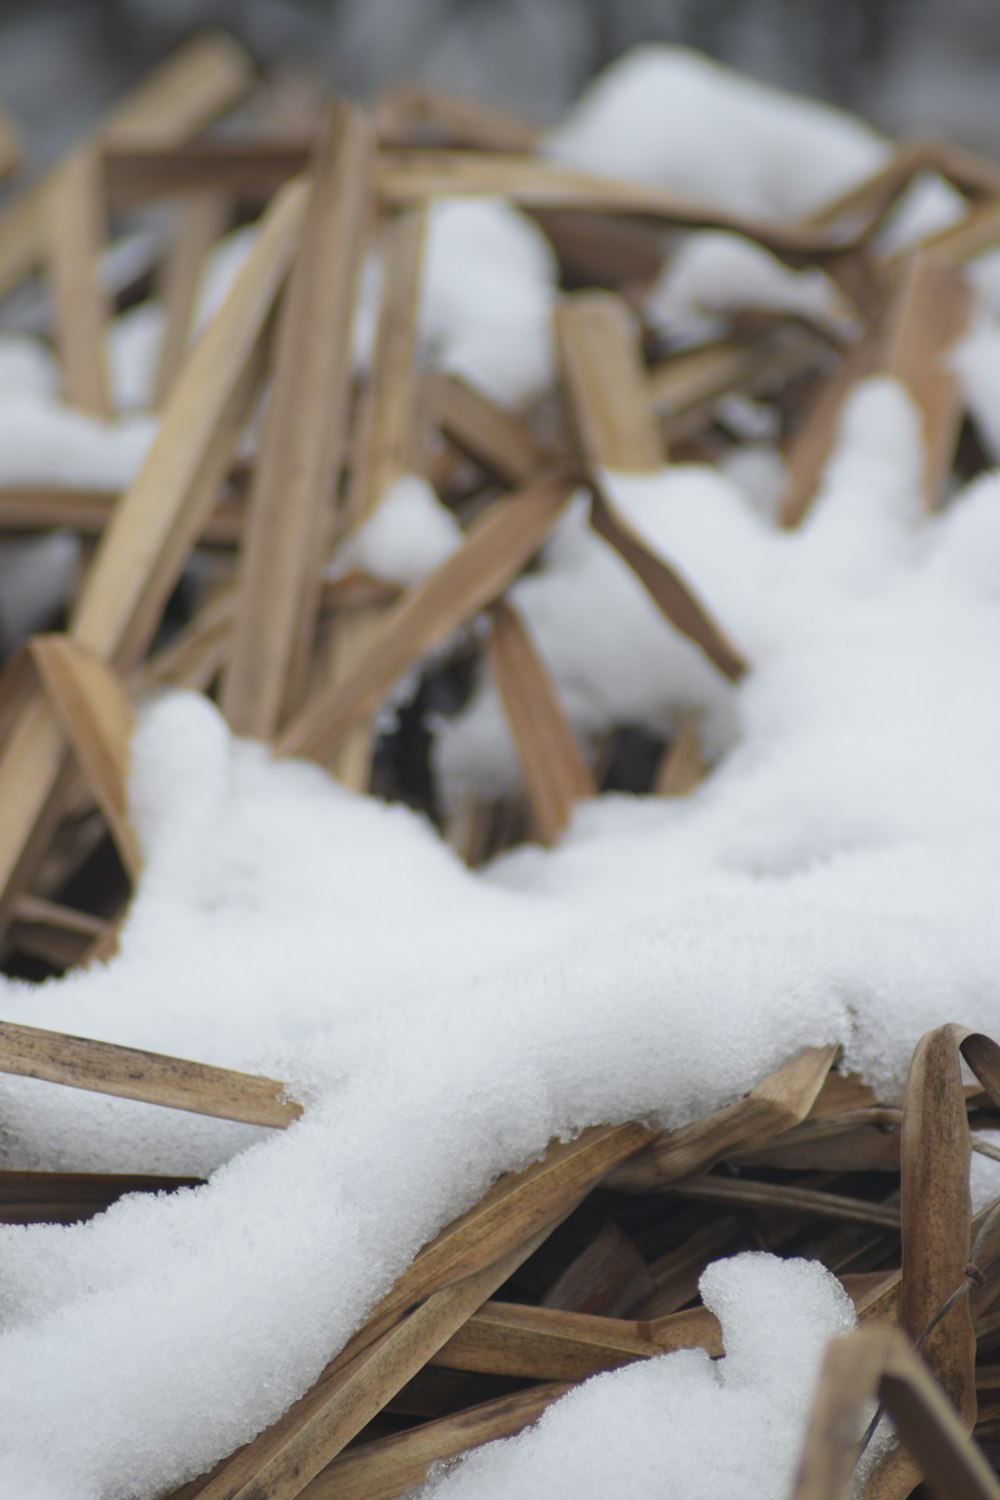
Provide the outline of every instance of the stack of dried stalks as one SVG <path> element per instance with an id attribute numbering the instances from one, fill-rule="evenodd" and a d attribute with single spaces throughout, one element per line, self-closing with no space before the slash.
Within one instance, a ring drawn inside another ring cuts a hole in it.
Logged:
<path id="1" fill-rule="evenodd" d="M 216 37 L 193 44 L 139 89 L 40 183 L 12 198 L 0 215 L 0 294 L 37 274 L 47 280 L 65 399 L 92 414 L 110 413 L 103 333 L 112 307 L 97 270 L 111 223 L 140 202 L 174 199 L 176 232 L 144 275 L 165 302 L 167 322 L 156 383 L 162 423 L 148 460 L 126 494 L 48 488 L 0 491 L 0 532 L 69 527 L 94 541 L 61 633 L 36 637 L 8 663 L 0 687 L 0 923 L 8 966 L 58 969 L 108 954 L 139 860 L 122 790 L 134 701 L 168 682 L 214 693 L 233 728 L 271 741 L 278 754 L 313 757 L 355 787 L 413 795 L 391 753 L 373 760 L 372 717 L 399 676 L 483 610 L 491 630 L 466 637 L 463 649 L 488 652 L 524 769 L 525 805 L 464 806 L 445 832 L 472 864 L 526 833 L 555 841 L 576 803 L 604 785 L 614 746 L 588 765 L 506 591 L 531 560 L 577 486 L 590 487 L 593 526 L 621 555 L 668 618 L 734 680 L 751 668 L 690 589 L 629 530 L 600 486 L 600 469 L 655 470 L 672 454 L 714 456 L 726 441 L 712 418 L 725 393 L 765 393 L 786 415 L 789 483 L 784 520 L 794 526 L 812 499 L 846 392 L 862 374 L 881 369 L 906 383 L 925 417 L 927 504 L 934 506 L 954 460 L 963 412 L 943 357 L 968 317 L 961 262 L 1000 239 L 1000 168 L 960 151 L 904 145 L 888 169 L 805 223 L 759 223 L 647 188 L 589 177 L 539 158 L 528 123 L 433 91 L 397 91 L 373 111 L 257 84 L 237 47 Z M 1000 1496 L 971 1432 L 990 1445 L 999 1439 L 1000 1231 L 970 1218 L 967 1167 L 979 1128 L 1000 1110 L 1000 1052 L 990 1040 L 945 1026 L 917 1049 L 901 1110 L 833 1071 L 833 1049 L 810 1049 L 759 1083 L 747 1098 L 682 1130 L 656 1137 L 639 1124 L 591 1130 L 495 1188 L 427 1247 L 309 1392 L 273 1427 L 179 1493 L 190 1500 L 392 1497 L 423 1476 L 431 1461 L 524 1426 L 573 1381 L 678 1346 L 720 1351 L 716 1319 L 695 1301 L 697 1277 L 707 1261 L 749 1245 L 817 1257 L 842 1278 L 858 1308 L 862 1331 L 831 1347 L 795 1494 L 801 1500 L 844 1494 L 864 1402 L 879 1391 L 902 1439 L 867 1482 L 871 1500 L 906 1495 L 923 1472 L 947 1495 Z M 567 292 L 555 320 L 562 383 L 543 413 L 505 411 L 467 384 L 417 367 L 415 325 L 425 207 L 438 194 L 503 194 L 531 213 L 552 239 Z M 658 264 L 663 230 L 711 225 L 739 230 L 794 265 L 820 264 L 857 308 L 862 334 L 840 348 L 821 330 L 750 307 L 724 341 L 649 362 L 631 308 Z M 3 1023 L 0 1070 L 281 1129 L 299 1113 L 277 1081 Z M 465 526 L 464 546 L 424 582 L 403 591 L 367 575 L 324 580 L 323 560 L 374 508 L 396 476 L 424 472 Z M 129 1192 L 180 1185 L 159 1177 L 0 1172 L 0 1215 L 7 1222 L 74 1222 Z M 879 257 L 872 236 L 914 173 L 932 164 L 971 200 L 969 217 L 903 256 Z M 213 243 L 233 223 L 254 215 L 261 230 L 228 299 L 193 346 L 189 338 L 198 272 Z M 351 378 L 350 344 L 360 265 L 377 231 L 384 238 L 386 275 L 369 377 Z M 641 791 L 684 796 L 703 774 L 692 726 L 668 745 Z M 212 555 L 214 585 L 171 635 L 160 630 L 166 605 L 195 549 Z M 265 380 L 272 393 L 255 461 L 235 457 L 236 442 Z M 253 126 L 218 136 L 204 129 L 240 101 Z M 961 1053 L 981 1086 L 962 1087 Z"/>

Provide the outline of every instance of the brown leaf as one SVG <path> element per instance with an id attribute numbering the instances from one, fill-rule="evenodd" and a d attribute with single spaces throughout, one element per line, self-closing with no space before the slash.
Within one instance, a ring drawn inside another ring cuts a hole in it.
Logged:
<path id="1" fill-rule="evenodd" d="M 791 1500 L 845 1500 L 858 1451 L 858 1443 L 865 1409 L 877 1395 L 882 1399 L 905 1449 L 911 1453 L 937 1493 L 952 1500 L 1000 1500 L 1000 1486 L 980 1450 L 970 1439 L 949 1401 L 902 1334 L 889 1327 L 873 1327 L 832 1340 L 827 1350 Z M 913 1472 L 902 1475 L 895 1486 L 881 1486 L 877 1492 L 884 1497 L 906 1495 L 914 1480 Z"/>
<path id="2" fill-rule="evenodd" d="M 222 682 L 221 706 L 234 730 L 268 740 L 277 730 L 298 639 L 311 638 L 318 609 L 330 503 L 345 444 L 354 306 L 368 226 L 371 138 L 362 112 L 345 103 L 330 110 L 311 169 L 301 240 L 281 309 L 273 389 L 252 481 L 238 575 L 238 603 L 232 654 Z"/>
<path id="3" fill-rule="evenodd" d="M 597 790 L 550 679 L 516 610 L 500 601 L 491 609 L 492 625 L 489 649 L 490 667 L 517 749 L 532 805 L 543 841 L 554 844 L 567 826 L 577 802 L 596 796 Z"/>
<path id="4" fill-rule="evenodd" d="M 809 1048 L 762 1080 L 742 1099 L 696 1122 L 658 1136 L 642 1154 L 615 1172 L 611 1184 L 618 1190 L 641 1192 L 659 1188 L 705 1170 L 727 1154 L 761 1145 L 806 1117 L 836 1057 L 838 1047 Z"/>
<path id="5" fill-rule="evenodd" d="M 277 741 L 278 753 L 328 760 L 342 736 L 377 709 L 392 686 L 411 665 L 502 592 L 543 541 L 575 490 L 575 476 L 550 472 L 539 475 L 532 483 L 493 504 L 470 528 L 463 545 L 430 576 L 412 589 L 388 612 L 364 654 L 356 660 L 349 674 L 333 689 L 322 688 L 304 706 Z"/>
<path id="6" fill-rule="evenodd" d="M 8 1022 L 0 1022 L 0 1072 L 258 1125 L 285 1127 L 301 1115 L 301 1105 L 287 1098 L 283 1084 L 275 1080 L 108 1043 Z"/>
<path id="7" fill-rule="evenodd" d="M 34 636 L 28 647 L 51 706 L 83 772 L 89 786 L 106 819 L 125 868 L 134 880 L 141 864 L 135 837 L 128 819 L 126 790 L 129 743 L 135 721 L 132 706 L 120 677 L 97 655 L 66 635 Z"/>

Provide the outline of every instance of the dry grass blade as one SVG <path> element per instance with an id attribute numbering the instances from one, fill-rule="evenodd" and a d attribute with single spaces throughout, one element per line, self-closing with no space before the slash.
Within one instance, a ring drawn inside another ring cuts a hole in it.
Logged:
<path id="1" fill-rule="evenodd" d="M 785 1184 L 777 1184 L 709 1175 L 686 1179 L 670 1185 L 669 1190 L 683 1197 L 704 1201 L 760 1208 L 783 1209 L 802 1214 L 891 1229 L 900 1228 L 900 1214 L 896 1206 Z"/>
<path id="2" fill-rule="evenodd" d="M 236 590 L 228 589 L 208 601 L 189 623 L 175 634 L 167 645 L 150 657 L 130 678 L 130 686 L 136 697 L 168 684 L 206 691 L 214 680 L 230 652 L 236 612 Z"/>
<path id="3" fill-rule="evenodd" d="M 791 1500 L 846 1500 L 857 1455 L 861 1423 L 867 1405 L 880 1395 L 896 1427 L 899 1438 L 918 1463 L 936 1493 L 951 1500 L 1000 1500 L 1000 1486 L 981 1452 L 969 1438 L 953 1408 L 921 1360 L 898 1331 L 883 1327 L 873 1327 L 833 1340 L 828 1348 Z"/>
<path id="4" fill-rule="evenodd" d="M 856 1119 L 846 1116 L 842 1122 L 833 1121 L 828 1129 L 824 1120 L 808 1121 L 778 1137 L 764 1148 L 737 1153 L 733 1159 L 741 1164 L 805 1170 L 856 1171 L 898 1171 L 900 1164 L 900 1135 L 897 1119 L 894 1123 L 878 1116 L 889 1115 L 890 1111 L 852 1111 Z"/>
<path id="5" fill-rule="evenodd" d="M 611 1185 L 620 1190 L 640 1192 L 661 1187 L 707 1169 L 725 1155 L 766 1143 L 807 1117 L 837 1055 L 836 1046 L 821 1048 L 809 1048 L 762 1080 L 743 1098 L 697 1122 L 658 1136 L 642 1154 L 615 1172 Z"/>
<path id="6" fill-rule="evenodd" d="M 401 206 L 440 196 L 502 196 L 525 208 L 576 210 L 647 217 L 664 223 L 693 228 L 724 228 L 750 237 L 780 255 L 820 255 L 846 247 L 857 235 L 803 225 L 774 223 L 687 198 L 654 186 L 594 175 L 534 156 L 492 154 L 476 156 L 459 151 L 381 151 L 379 158 L 379 188 L 387 202 Z"/>
<path id="7" fill-rule="evenodd" d="M 23 158 L 23 141 L 13 118 L 4 110 L 0 109 L 0 180 L 4 179 L 16 172 L 20 168 Z"/>
<path id="8" fill-rule="evenodd" d="M 912 1340 L 920 1340 L 947 1301 L 963 1283 L 971 1249 L 971 1205 L 969 1183 L 971 1144 L 954 1029 L 947 1025 L 924 1035 L 913 1054 L 904 1097 L 901 1139 L 902 1272 L 901 1325 Z M 921 1341 L 922 1353 L 964 1421 L 971 1427 L 976 1413 L 974 1370 L 975 1340 L 968 1298 L 962 1296 Z"/>
<path id="9" fill-rule="evenodd" d="M 615 549 L 632 570 L 665 616 L 675 628 L 697 644 L 730 681 L 739 681 L 749 669 L 748 663 L 701 603 L 692 589 L 674 569 L 649 549 L 641 537 L 619 513 L 600 486 L 594 486 L 591 519 L 595 531 Z"/>
<path id="10" fill-rule="evenodd" d="M 203 32 L 182 46 L 114 107 L 97 131 L 103 141 L 168 147 L 193 134 L 239 101 L 247 93 L 254 80 L 253 63 L 245 50 L 226 32 Z"/>
<path id="11" fill-rule="evenodd" d="M 661 760 L 654 779 L 653 791 L 656 795 L 671 797 L 688 795 L 699 785 L 705 774 L 706 766 L 702 756 L 700 732 L 700 716 L 696 710 L 682 710 L 678 715 L 675 733 Z"/>
<path id="12" fill-rule="evenodd" d="M 649 369 L 649 400 L 655 412 L 667 425 L 701 408 L 710 409 L 720 398 L 736 388 L 749 394 L 774 394 L 780 391 L 787 383 L 815 365 L 827 348 L 805 327 L 780 325 L 751 337 L 734 336 L 715 343 L 677 351 Z"/>
<path id="13" fill-rule="evenodd" d="M 231 206 L 225 198 L 210 195 L 189 199 L 180 209 L 180 221 L 175 240 L 165 259 L 160 276 L 160 294 L 164 311 L 164 327 L 157 360 L 154 384 L 154 405 L 162 406 L 170 387 L 184 360 L 192 333 L 199 282 L 207 254 L 228 227 Z"/>
<path id="14" fill-rule="evenodd" d="M 412 209 L 395 215 L 386 228 L 383 258 L 383 286 L 370 381 L 371 406 L 360 464 L 360 482 L 352 487 L 349 525 L 353 527 L 369 516 L 380 503 L 390 486 L 408 469 L 417 399 L 417 327 L 426 222 L 423 209 Z"/>
<path id="15" fill-rule="evenodd" d="M 203 1179 L 139 1174 L 88 1173 L 0 1170 L 0 1223 L 10 1224 L 79 1222 L 93 1217 L 128 1193 L 140 1192 L 153 1193 L 203 1185 Z"/>
<path id="16" fill-rule="evenodd" d="M 408 145 L 436 134 L 443 143 L 482 150 L 508 152 L 531 152 L 539 139 L 541 127 L 513 113 L 475 98 L 469 98 L 424 85 L 402 85 L 383 94 L 376 103 L 375 118 L 380 145 Z"/>
<path id="17" fill-rule="evenodd" d="M 874 316 L 864 336 L 844 354 L 826 380 L 788 446 L 786 466 L 787 477 L 780 515 L 783 526 L 793 527 L 801 522 L 814 498 L 835 444 L 844 404 L 853 387 L 877 368 L 883 331 L 888 315 L 888 307 L 882 307 Z"/>
<path id="18" fill-rule="evenodd" d="M 523 420 L 453 374 L 430 377 L 439 383 L 441 391 L 440 425 L 442 431 L 452 444 L 506 484 L 524 483 L 554 458 L 552 450 L 532 433 Z"/>
<path id="19" fill-rule="evenodd" d="M 648 376 L 639 351 L 639 332 L 633 316 L 621 300 L 608 292 L 577 293 L 557 304 L 554 321 L 563 381 L 582 454 L 591 465 L 627 472 L 654 472 L 663 466 L 665 457 L 658 427 L 650 402 Z"/>
<path id="20" fill-rule="evenodd" d="M 490 667 L 515 742 L 534 814 L 544 842 L 555 843 L 567 825 L 577 802 L 597 795 L 597 789 L 583 759 L 574 733 L 566 718 L 549 677 L 515 609 L 501 601 L 492 607 L 492 628 L 489 646 Z"/>
<path id="21" fill-rule="evenodd" d="M 512 1435 L 532 1424 L 551 1403 L 566 1393 L 572 1387 L 559 1383 L 534 1387 L 446 1416 L 393 1436 L 366 1443 L 339 1456 L 301 1491 L 302 1500 L 391 1500 L 424 1479 L 432 1463 L 454 1457 L 488 1441 Z"/>
<path id="22" fill-rule="evenodd" d="M 52 709 L 73 750 L 93 795 L 104 813 L 126 870 L 135 879 L 140 869 L 140 854 L 127 816 L 126 795 L 128 748 L 134 722 L 133 708 L 119 676 L 101 658 L 69 637 L 55 635 L 34 637 L 28 646 Z"/>
<path id="23" fill-rule="evenodd" d="M 337 686 L 319 691 L 303 708 L 278 740 L 278 752 L 327 760 L 343 736 L 377 709 L 391 687 L 415 661 L 486 605 L 495 599 L 542 543 L 575 489 L 575 476 L 549 472 L 495 504 L 470 528 L 463 546 L 423 582 L 410 590 L 387 614 L 367 649 Z"/>
<path id="24" fill-rule="evenodd" d="M 984 252 L 995 248 L 1000 239 L 1000 198 L 991 195 L 956 222 L 927 237 L 922 247 L 927 253 L 958 268 Z"/>
<path id="25" fill-rule="evenodd" d="M 695 1308 L 647 1322 L 547 1308 L 492 1301 L 484 1305 L 436 1354 L 433 1362 L 448 1368 L 542 1380 L 580 1380 L 598 1372 L 681 1348 L 703 1348 L 713 1356 L 723 1353 L 718 1319 L 705 1308 Z"/>
<path id="26" fill-rule="evenodd" d="M 332 501 L 334 477 L 342 459 L 350 374 L 353 312 L 367 227 L 370 131 L 360 111 L 345 104 L 333 108 L 319 142 L 312 170 L 301 241 L 282 307 L 273 391 L 252 484 L 239 573 L 239 599 L 232 655 L 223 682 L 221 705 L 234 730 L 267 739 L 277 730 L 300 624 L 303 598 L 318 606 L 319 576 L 323 559 L 315 544 Z"/>
<path id="27" fill-rule="evenodd" d="M 583 1313 L 600 1313 L 606 1316 L 630 1316 L 633 1310 L 647 1300 L 655 1289 L 655 1283 L 643 1257 L 635 1242 L 616 1222 L 609 1220 L 580 1253 L 572 1259 L 541 1300 L 543 1307 Z"/>
<path id="28" fill-rule="evenodd" d="M 801 520 L 813 498 L 834 447 L 844 404 L 853 386 L 864 377 L 878 372 L 896 378 L 908 390 L 921 416 L 925 444 L 924 491 L 929 506 L 937 506 L 955 452 L 961 414 L 959 383 L 946 357 L 967 326 L 971 293 L 961 277 L 940 257 L 921 250 L 909 256 L 900 269 L 889 298 L 876 311 L 863 338 L 843 357 L 789 448 L 787 488 L 782 507 L 782 523 L 791 527 Z"/>
<path id="29" fill-rule="evenodd" d="M 19 951 L 41 959 L 56 968 L 68 968 L 85 962 L 95 942 L 106 939 L 110 931 L 108 923 L 98 917 L 39 897 L 23 894 L 18 899 L 10 932 L 11 946 Z"/>
<path id="30" fill-rule="evenodd" d="M 608 216 L 570 210 L 535 209 L 527 211 L 543 231 L 555 250 L 566 282 L 582 287 L 609 286 L 620 288 L 624 294 L 637 284 L 643 286 L 653 282 L 663 263 L 663 232 L 655 223 L 623 214 Z"/>
<path id="31" fill-rule="evenodd" d="M 1000 1109 L 1000 1047 L 991 1037 L 957 1026 L 952 1029 L 955 1044 L 994 1104 Z"/>
<path id="32" fill-rule="evenodd" d="M 649 1132 L 640 1125 L 591 1128 L 567 1145 L 555 1144 L 539 1162 L 517 1174 L 508 1174 L 478 1203 L 423 1251 L 412 1268 L 412 1287 L 403 1278 L 387 1301 L 390 1306 L 394 1296 L 402 1307 L 406 1296 L 418 1295 L 411 1287 L 426 1289 L 471 1272 L 553 1219 L 553 1215 L 568 1212 L 597 1182 L 603 1181 L 616 1166 L 649 1142 Z"/>
<path id="33" fill-rule="evenodd" d="M 590 295 L 569 301 L 557 312 L 556 323 L 563 376 L 582 449 L 591 465 L 633 472 L 655 470 L 663 463 L 663 451 L 649 398 L 649 388 L 637 349 L 635 329 L 623 304 L 611 297 Z M 593 491 L 592 520 L 595 529 L 621 555 L 674 626 L 695 641 L 727 676 L 736 681 L 746 669 L 746 663 L 675 571 L 649 550 L 641 538 L 618 512 L 599 483 Z"/>
<path id="34" fill-rule="evenodd" d="M 190 1500 L 291 1500 L 472 1314 L 608 1170 L 643 1143 L 648 1134 L 637 1125 L 587 1131 L 570 1145 L 552 1147 L 540 1163 L 497 1184 L 484 1199 L 427 1247 L 377 1308 L 366 1326 L 330 1364 L 310 1391 L 279 1421 L 185 1495 Z"/>
<path id="35" fill-rule="evenodd" d="M 188 43 L 158 68 L 107 116 L 92 136 L 93 141 L 141 142 L 161 146 L 178 143 L 235 103 L 248 89 L 254 76 L 250 58 L 232 38 L 219 34 L 205 34 Z M 45 199 L 52 176 L 27 189 L 0 214 L 0 298 L 5 296 L 25 277 L 33 272 L 43 257 Z"/>
<path id="36" fill-rule="evenodd" d="M 130 657 L 140 655 L 183 562 L 213 505 L 219 469 L 227 463 L 247 394 L 244 379 L 297 245 L 305 204 L 305 187 L 299 182 L 282 193 L 264 219 L 253 248 L 220 309 L 196 343 L 173 390 L 146 461 L 119 506 L 90 571 L 72 629 L 83 643 L 112 658 L 127 646 Z"/>
<path id="37" fill-rule="evenodd" d="M 106 237 L 103 176 L 100 157 L 94 148 L 81 147 L 71 153 L 52 176 L 44 197 L 45 255 L 52 280 L 55 309 L 55 336 L 62 374 L 62 392 L 67 402 L 102 420 L 112 416 L 106 356 L 106 327 L 109 315 L 108 298 L 101 283 L 99 262 Z"/>
<path id="38" fill-rule="evenodd" d="M 286 1096 L 283 1083 L 275 1080 L 108 1043 L 0 1021 L 0 1072 L 7 1073 L 211 1116 L 265 1126 L 286 1127 L 301 1115 L 301 1106 Z"/>
<path id="39" fill-rule="evenodd" d="M 943 260 L 923 251 L 910 256 L 902 269 L 900 286 L 894 300 L 886 347 L 878 368 L 903 383 L 916 403 L 922 419 L 925 448 L 924 494 L 930 508 L 938 507 L 954 456 L 962 410 L 962 401 L 959 378 L 946 357 L 966 329 L 971 311 L 972 290 L 960 273 Z"/>
<path id="40" fill-rule="evenodd" d="M 929 143 L 917 141 L 902 144 L 884 166 L 828 201 L 808 215 L 806 222 L 816 227 L 861 220 L 865 226 L 865 234 L 870 235 L 908 186 L 915 174 L 932 164 L 933 146 Z"/>
<path id="41" fill-rule="evenodd" d="M 304 206 L 302 186 L 291 186 L 267 214 L 253 250 L 221 308 L 192 351 L 183 380 L 176 385 L 146 461 L 117 509 L 86 578 L 71 631 L 75 638 L 104 657 L 127 665 L 142 653 L 190 549 L 212 507 L 250 391 L 255 349 L 292 256 Z M 8 921 L 11 903 L 46 843 L 58 812 L 56 789 L 65 758 L 63 736 L 43 701 L 37 698 L 25 707 L 0 758 L 0 918 Z"/>

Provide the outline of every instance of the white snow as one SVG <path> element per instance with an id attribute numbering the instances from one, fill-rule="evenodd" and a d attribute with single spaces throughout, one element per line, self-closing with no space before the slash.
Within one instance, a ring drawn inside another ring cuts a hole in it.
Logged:
<path id="1" fill-rule="evenodd" d="M 689 1500 L 715 1500 L 731 1491 L 748 1500 L 774 1500 L 790 1491 L 826 1341 L 854 1327 L 854 1310 L 839 1283 L 818 1264 L 750 1252 L 711 1265 L 700 1280 L 703 1301 L 720 1317 L 726 1354 L 715 1363 L 701 1350 L 680 1351 L 592 1378 L 558 1401 L 525 1433 L 480 1447 L 412 1492 L 417 1500 L 600 1500 L 625 1492 L 631 1500 L 659 1500 L 670 1494 Z"/>
<path id="2" fill-rule="evenodd" d="M 164 309 L 159 302 L 150 300 L 137 304 L 111 321 L 107 338 L 109 375 L 115 411 L 147 411 L 153 406 L 153 384 L 165 321 Z"/>
<path id="3" fill-rule="evenodd" d="M 952 361 L 961 381 L 965 403 L 987 452 L 994 462 L 1000 461 L 1000 300 L 995 313 L 985 302 L 981 302 L 969 332 L 953 351 Z M 1000 294 L 1000 276 L 996 287 Z M 996 267 L 1000 272 L 1000 255 Z"/>
<path id="4" fill-rule="evenodd" d="M 155 419 L 141 414 L 106 423 L 51 398 L 27 394 L 0 399 L 0 486 L 48 486 L 115 491 L 127 485 L 135 475 L 149 448 L 155 429 Z"/>
<path id="5" fill-rule="evenodd" d="M 678 345 L 698 343 L 720 336 L 727 328 L 727 315 L 743 308 L 789 314 L 803 318 L 842 338 L 856 330 L 856 320 L 834 283 L 818 269 L 791 270 L 761 246 L 742 236 L 721 231 L 690 235 L 667 261 L 646 303 L 646 313 L 654 327 Z"/>
<path id="6" fill-rule="evenodd" d="M 547 140 L 546 149 L 553 158 L 599 173 L 650 183 L 720 207 L 780 220 L 801 217 L 881 168 L 893 154 L 891 144 L 859 119 L 820 102 L 781 92 L 737 73 L 687 48 L 655 44 L 633 48 L 597 77 Z"/>
<path id="7" fill-rule="evenodd" d="M 463 377 L 500 403 L 515 406 L 551 386 L 555 368 L 550 314 L 556 297 L 558 270 L 553 250 L 542 232 L 514 206 L 495 198 L 436 198 L 428 209 L 418 327 L 422 360 L 430 367 Z M 362 368 L 369 363 L 375 335 L 381 281 L 377 258 L 370 258 L 365 267 L 355 331 L 356 359 Z"/>
<path id="8" fill-rule="evenodd" d="M 874 240 L 875 247 L 881 253 L 887 255 L 912 247 L 924 239 L 955 224 L 968 214 L 968 202 L 950 183 L 937 172 L 924 171 L 916 175 L 897 201 Z"/>
<path id="9" fill-rule="evenodd" d="M 301 1123 L 277 1135 L 13 1078 L 2 1082 L 3 1153 L 9 1165 L 214 1172 L 208 1187 L 161 1200 L 128 1199 L 88 1226 L 2 1231 L 5 1334 L 0 1342 L 0 1446 L 21 1495 L 136 1496 L 194 1473 L 275 1417 L 308 1383 L 423 1242 L 493 1180 L 589 1122 L 651 1117 L 676 1125 L 733 1098 L 800 1047 L 842 1040 L 846 1059 L 887 1095 L 899 1088 L 916 1037 L 945 1018 L 996 1031 L 1000 712 L 987 688 L 1000 642 L 1000 480 L 986 480 L 931 521 L 921 510 L 916 419 L 899 389 L 881 380 L 859 392 L 820 505 L 801 535 L 776 536 L 720 478 L 681 472 L 674 506 L 662 478 L 614 486 L 619 504 L 681 564 L 755 664 L 741 690 L 724 689 L 733 745 L 714 774 L 690 800 L 605 798 L 582 807 L 559 849 L 522 848 L 479 876 L 464 870 L 416 815 L 350 795 L 313 766 L 272 763 L 263 748 L 233 741 L 205 701 L 177 694 L 148 710 L 134 748 L 132 801 L 146 867 L 118 959 L 37 990 L 5 983 L 4 1016 L 274 1073 L 310 1104 Z M 631 651 L 602 593 L 589 604 L 624 664 Z M 712 709 L 711 670 L 689 664 L 687 698 Z M 585 538 L 570 525 L 551 551 L 572 552 Z"/>
<path id="10" fill-rule="evenodd" d="M 462 542 L 463 534 L 452 512 L 443 505 L 428 482 L 420 475 L 408 474 L 396 480 L 361 527 L 337 552 L 331 569 L 335 577 L 355 569 L 404 586 L 417 582 L 443 563 Z"/>
<path id="11" fill-rule="evenodd" d="M 834 1043 L 884 1098 L 899 1092 L 917 1037 L 945 1019 L 999 1032 L 1000 704 L 991 688 L 1000 646 L 1000 474 L 984 475 L 934 518 L 922 506 L 919 421 L 901 388 L 878 379 L 857 390 L 815 508 L 794 534 L 774 528 L 782 460 L 766 441 L 736 447 L 719 472 L 690 464 L 602 481 L 628 522 L 688 581 L 753 667 L 736 688 L 666 622 L 624 564 L 590 529 L 581 495 L 511 594 L 582 743 L 625 723 L 669 737 L 682 710 L 697 709 L 711 774 L 688 799 L 603 797 L 581 806 L 557 849 L 525 846 L 472 874 L 418 815 L 351 794 L 315 766 L 273 761 L 264 747 L 234 739 L 206 699 L 174 693 L 146 706 L 133 743 L 129 801 L 145 863 L 116 959 L 38 988 L 0 980 L 2 1016 L 282 1077 L 307 1110 L 288 1132 L 272 1132 L 12 1077 L 0 1077 L 0 1163 L 13 1168 L 201 1173 L 208 1185 L 161 1198 L 128 1197 L 87 1225 L 0 1227 L 0 1445 L 6 1485 L 23 1500 L 140 1500 L 198 1473 L 275 1419 L 309 1384 L 425 1242 L 496 1179 L 591 1124 L 643 1119 L 676 1127 L 734 1099 L 804 1046 Z M 852 1322 L 847 1299 L 820 1267 L 750 1255 L 708 1269 L 702 1292 L 724 1323 L 724 1361 L 691 1350 L 593 1380 L 551 1411 L 530 1434 L 478 1454 L 426 1487 L 433 1496 L 607 1495 L 627 1468 L 630 1495 L 777 1494 L 788 1488 L 824 1338 Z M 806 213 L 887 161 L 890 145 L 850 116 L 757 85 L 683 49 L 649 46 L 625 57 L 590 89 L 547 147 L 555 157 L 780 220 Z M 551 383 L 556 266 L 544 236 L 508 204 L 443 200 L 431 212 L 419 328 L 424 359 L 515 405 Z M 134 474 L 156 425 L 152 415 L 99 423 L 59 403 L 53 357 L 40 342 L 0 339 L 0 483 L 122 487 Z M 659 313 L 675 337 L 691 337 L 695 320 L 754 303 L 825 319 L 844 315 L 830 282 L 785 268 L 736 236 L 697 235 L 681 246 L 659 286 Z M 336 561 L 407 585 L 439 565 L 461 540 L 455 520 L 421 478 L 405 475 Z M 437 727 L 435 763 L 445 801 L 503 795 L 519 785 L 518 759 L 487 675 L 466 710 Z M 118 406 L 147 406 L 161 311 L 150 303 L 114 323 L 108 343 Z M 957 357 L 971 410 L 1000 458 L 1000 333 L 989 308 Z M 44 555 L 26 550 L 1 623 L 15 635 L 71 561 L 59 537 Z M 899 211 L 886 244 L 937 228 L 957 207 L 932 179 Z M 198 302 L 201 327 L 251 245 L 253 229 L 228 237 L 210 259 Z M 368 266 L 358 341 L 369 348 L 379 279 Z M 730 427 L 769 438 L 769 413 L 735 405 Z M 996 1168 L 976 1158 L 977 1203 L 996 1190 Z M 987 305 L 995 271 L 984 257 L 977 271 Z"/>

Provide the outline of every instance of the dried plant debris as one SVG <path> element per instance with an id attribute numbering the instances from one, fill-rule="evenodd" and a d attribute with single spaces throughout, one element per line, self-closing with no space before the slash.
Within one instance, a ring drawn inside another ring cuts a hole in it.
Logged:
<path id="1" fill-rule="evenodd" d="M 997 788 L 1000 523 L 1000 167 L 963 149 L 889 141 L 858 120 L 754 84 L 681 49 L 646 47 L 610 68 L 554 131 L 434 89 L 398 88 L 370 108 L 321 98 L 309 78 L 260 82 L 235 42 L 213 35 L 190 43 L 35 185 L 11 185 L 1 215 L 0 402 L 0 1453 L 5 1487 L 25 1500 L 285 1500 L 353 1496 L 638 1496 L 905 1497 L 925 1476 L 942 1494 L 997 1495 L 1000 1199 L 1000 799 Z M 1 121 L 0 168 L 16 170 L 16 129 Z"/>

